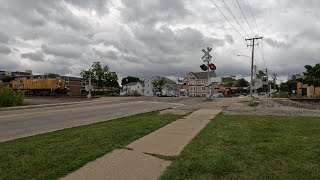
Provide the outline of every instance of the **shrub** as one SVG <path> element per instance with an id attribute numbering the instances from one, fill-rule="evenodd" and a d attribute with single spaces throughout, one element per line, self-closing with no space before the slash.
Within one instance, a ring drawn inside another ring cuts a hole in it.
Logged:
<path id="1" fill-rule="evenodd" d="M 274 98 L 289 98 L 290 96 L 288 92 L 280 92 L 271 96 Z"/>
<path id="2" fill-rule="evenodd" d="M 4 87 L 4 85 L 3 81 L 0 80 L 0 89 Z"/>
<path id="3" fill-rule="evenodd" d="M 24 103 L 24 92 L 20 90 L 15 93 L 14 94 L 14 105 L 17 106 L 22 106 Z"/>
<path id="4" fill-rule="evenodd" d="M 141 96 L 141 94 L 137 92 L 133 92 L 132 95 L 133 96 Z"/>
<path id="5" fill-rule="evenodd" d="M 256 107 L 260 104 L 257 102 L 251 102 L 250 101 L 249 106 L 254 107 Z"/>
<path id="6" fill-rule="evenodd" d="M 14 92 L 9 86 L 1 86 L 0 89 L 0 106 L 4 107 L 19 106 L 23 105 L 24 97 L 24 93 L 21 91 Z"/>
<path id="7" fill-rule="evenodd" d="M 3 86 L 0 90 L 0 106 L 7 107 L 13 106 L 13 102 L 14 100 L 13 95 L 14 97 L 13 93 L 14 94 L 13 90 L 8 86 Z"/>

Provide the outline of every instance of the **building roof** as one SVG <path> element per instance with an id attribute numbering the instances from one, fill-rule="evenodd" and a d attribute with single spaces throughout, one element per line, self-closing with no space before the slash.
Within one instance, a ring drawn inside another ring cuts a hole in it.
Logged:
<path id="1" fill-rule="evenodd" d="M 208 72 L 190 72 L 198 79 L 208 79 Z M 210 71 L 209 74 L 210 77 L 217 77 L 215 71 Z"/>
<path id="2" fill-rule="evenodd" d="M 166 83 L 171 84 L 178 84 L 176 82 L 166 77 L 164 77 L 166 81 Z"/>
<path id="3" fill-rule="evenodd" d="M 69 80 L 73 81 L 77 81 L 78 80 L 79 81 L 84 80 L 84 79 L 80 77 L 66 76 L 60 76 L 63 78 L 69 78 Z"/>
<path id="4" fill-rule="evenodd" d="M 166 77 L 162 77 L 164 78 L 165 78 L 166 83 L 171 84 L 176 84 L 176 82 Z M 145 82 L 147 82 L 154 79 L 155 78 L 159 79 L 160 77 L 161 79 L 161 76 L 154 76 L 152 77 Z"/>

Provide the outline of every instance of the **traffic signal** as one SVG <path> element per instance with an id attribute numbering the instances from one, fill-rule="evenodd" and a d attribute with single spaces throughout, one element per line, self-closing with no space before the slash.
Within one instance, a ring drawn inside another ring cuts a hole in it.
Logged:
<path id="1" fill-rule="evenodd" d="M 212 64 L 209 64 L 210 71 L 211 70 L 216 70 L 216 66 L 215 65 L 211 63 Z"/>
<path id="2" fill-rule="evenodd" d="M 208 69 L 208 67 L 204 64 L 203 63 L 200 67 L 203 71 L 207 71 Z"/>

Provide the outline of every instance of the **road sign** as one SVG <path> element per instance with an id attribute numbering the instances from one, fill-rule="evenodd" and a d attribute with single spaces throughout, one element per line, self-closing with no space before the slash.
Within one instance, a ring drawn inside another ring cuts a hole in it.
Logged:
<path id="1" fill-rule="evenodd" d="M 256 79 L 254 82 L 254 86 L 251 88 L 255 90 L 255 89 L 259 89 L 259 88 L 263 87 L 263 83 L 261 79 Z"/>
<path id="2" fill-rule="evenodd" d="M 91 85 L 86 85 L 85 88 L 86 91 L 92 91 L 93 90 L 93 86 Z"/>
<path id="3" fill-rule="evenodd" d="M 209 78 L 207 86 L 211 86 L 213 82 L 214 83 L 221 83 L 222 82 L 222 78 L 218 77 L 213 77 Z"/>
<path id="4" fill-rule="evenodd" d="M 212 49 L 213 48 L 207 47 L 207 52 L 205 49 L 201 50 L 205 53 L 203 57 L 201 58 L 204 59 L 207 57 L 209 58 L 207 59 L 211 59 L 212 57 L 210 54 L 210 53 Z"/>

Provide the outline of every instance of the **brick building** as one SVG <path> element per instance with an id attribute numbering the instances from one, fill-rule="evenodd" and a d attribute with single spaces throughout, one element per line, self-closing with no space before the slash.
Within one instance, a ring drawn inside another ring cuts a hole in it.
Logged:
<path id="1" fill-rule="evenodd" d="M 60 76 L 65 80 L 66 84 L 66 85 L 69 90 L 68 95 L 73 96 L 79 96 L 83 93 L 85 92 L 85 87 L 86 83 L 82 78 L 76 77 L 64 76 Z"/>
<path id="2" fill-rule="evenodd" d="M 297 91 L 296 93 L 301 96 L 314 97 L 320 97 L 320 87 L 309 86 L 306 84 L 304 84 L 300 82 L 298 82 L 297 85 Z"/>

